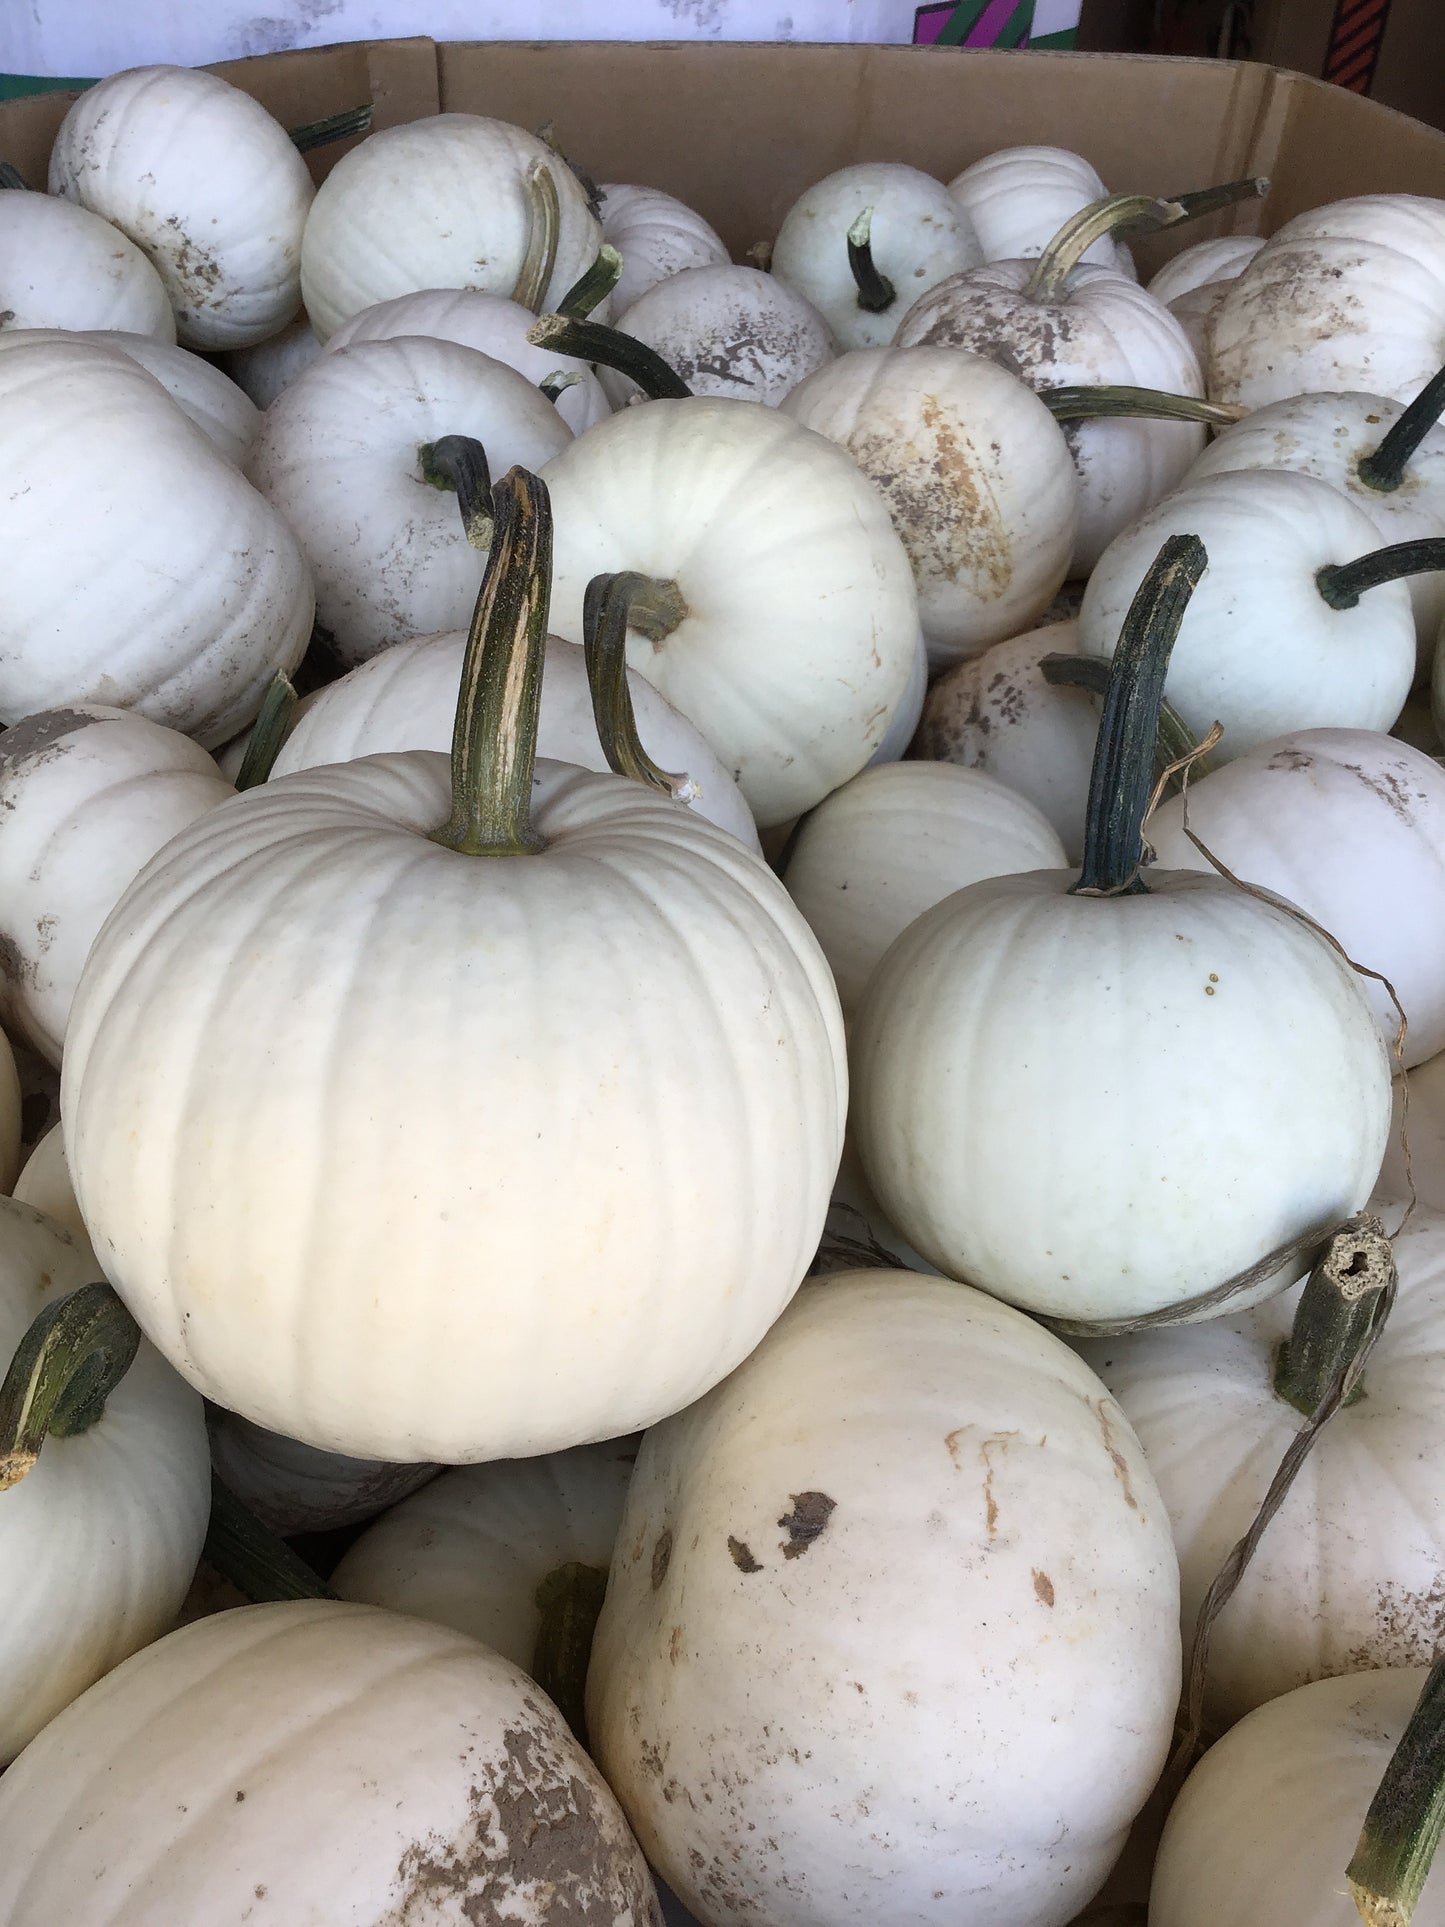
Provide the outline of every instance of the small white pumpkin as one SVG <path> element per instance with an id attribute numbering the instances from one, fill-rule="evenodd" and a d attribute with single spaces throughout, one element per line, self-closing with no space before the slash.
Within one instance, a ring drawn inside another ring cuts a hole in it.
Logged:
<path id="1" fill-rule="evenodd" d="M 1187 294 L 1236 279 L 1266 244 L 1262 236 L 1230 235 L 1194 244 L 1173 255 L 1147 284 L 1148 292 L 1166 305 L 1171 305 Z"/>
<path id="2" fill-rule="evenodd" d="M 250 398 L 258 409 L 263 410 L 319 356 L 323 347 L 312 328 L 308 317 L 303 313 L 279 332 L 250 348 L 239 349 L 217 355 L 216 359 L 221 368 Z"/>
<path id="3" fill-rule="evenodd" d="M 1037 258 L 1067 220 L 1109 193 L 1097 170 L 1081 155 L 1058 147 L 1035 145 L 999 149 L 972 164 L 948 183 L 948 192 L 969 216 L 982 247 L 984 262 Z M 1132 260 L 1126 244 L 1107 233 L 1092 243 L 1082 259 L 1135 278 Z"/>
<path id="4" fill-rule="evenodd" d="M 265 340 L 292 319 L 299 304 L 300 243 L 314 191 L 309 169 L 285 130 L 258 101 L 213 73 L 179 66 L 148 66 L 114 74 L 78 95 L 57 132 L 49 163 L 49 189 L 109 219 L 149 257 L 167 290 L 182 345 L 210 350 L 243 347 Z"/>
<path id="5" fill-rule="evenodd" d="M 874 967 L 897 936 L 915 919 L 951 893 L 985 877 L 1065 867 L 1068 859 L 1053 828 L 1032 804 L 989 775 L 947 762 L 896 762 L 864 771 L 832 794 L 802 822 L 782 877 L 814 933 L 833 972 L 846 1018 L 856 1009 Z"/>
<path id="6" fill-rule="evenodd" d="M 988 360 L 950 348 L 865 348 L 848 353 L 814 373 L 784 400 L 785 413 L 844 447 L 882 494 L 913 566 L 921 621 L 933 667 L 946 666 L 1019 632 L 1045 611 L 1066 576 L 1078 529 L 1079 493 L 1066 435 L 1030 388 Z"/>
<path id="7" fill-rule="evenodd" d="M 623 314 L 644 294 L 670 276 L 690 268 L 728 264 L 730 257 L 725 245 L 706 219 L 678 199 L 654 187 L 608 182 L 599 188 L 603 239 L 621 252 L 622 270 L 612 292 L 613 312 Z"/>
<path id="8" fill-rule="evenodd" d="M 968 212 L 936 178 L 900 163 L 872 162 L 841 168 L 807 190 L 786 214 L 772 249 L 772 273 L 818 309 L 843 350 L 889 344 L 911 303 L 945 278 L 976 266 L 986 258 Z M 864 242 L 876 286 L 858 278 L 854 268 L 856 224 L 862 219 L 867 227 Z"/>
<path id="9" fill-rule="evenodd" d="M 696 395 L 753 401 L 776 407 L 801 381 L 833 358 L 836 349 L 826 321 L 810 302 L 780 279 L 752 267 L 725 265 L 685 269 L 656 284 L 620 317 L 616 327 L 659 353 Z M 642 398 L 630 377 L 606 368 L 599 378 L 617 407 Z"/>
<path id="10" fill-rule="evenodd" d="M 203 1618 L 156 1643 L 84 1696 L 28 1749 L 0 1782 L 0 1914 L 10 1927 L 52 1927 L 61 1920 L 111 1927 L 139 1918 L 205 1927 L 273 1914 L 278 1921 L 351 1921 L 358 1927 L 493 1918 L 532 1927 L 554 1920 L 604 1920 L 612 1927 L 661 1927 L 651 1877 L 608 1789 L 547 1698 L 513 1666 L 463 1634 L 341 1601 L 306 1600 L 254 1606 Z"/>
<path id="11" fill-rule="evenodd" d="M 545 167 L 559 204 L 555 252 L 535 306 L 553 308 L 596 258 L 602 230 L 573 171 L 538 137 L 505 121 L 464 113 L 444 113 L 374 132 L 338 161 L 317 192 L 302 242 L 302 287 L 307 314 L 323 342 L 348 318 L 383 301 L 424 290 L 454 287 L 514 296 L 527 259 L 537 217 L 527 180 Z"/>
<path id="12" fill-rule="evenodd" d="M 586 1700 L 592 1747 L 651 1860 L 694 1913 L 718 1927 L 763 1920 L 771 1927 L 953 1927 L 1061 1927 L 1100 1885 L 1167 1752 L 1178 1689 L 1177 1573 L 1164 1510 L 1127 1421 L 1081 1361 L 1037 1325 L 969 1288 L 890 1269 L 812 1281 L 731 1379 L 642 1440 L 594 1646 Z"/>
<path id="13" fill-rule="evenodd" d="M 0 1494 L 0 1765 L 13 1759 L 41 1728 L 103 1674 L 157 1637 L 174 1621 L 199 1557 L 209 1515 L 210 1479 L 201 1401 L 145 1342 L 88 1430 L 46 1438 L 32 1468 Z M 33 1320 L 48 1304 L 99 1278 L 89 1246 L 23 1203 L 5 1197 L 0 1211 L 0 1377 Z M 14 1836 L 0 1826 L 5 1862 L 13 1860 Z"/>
<path id="14" fill-rule="evenodd" d="M 269 1530 L 283 1536 L 331 1530 L 360 1523 L 420 1490 L 440 1469 L 434 1464 L 394 1464 L 322 1452 L 254 1425 L 235 1414 L 213 1407 L 207 1417 L 211 1459 L 218 1476 L 234 1495 Z"/>
<path id="15" fill-rule="evenodd" d="M 485 560 L 464 538 L 456 494 L 425 479 L 421 450 L 450 434 L 480 439 L 494 474 L 517 463 L 536 468 L 572 440 L 571 431 L 543 394 L 521 374 L 497 359 L 448 340 L 409 336 L 363 342 L 320 358 L 268 408 L 248 462 L 247 476 L 294 530 L 314 574 L 318 620 L 328 633 L 338 658 L 349 667 L 403 638 L 463 627 L 470 618 Z"/>
<path id="16" fill-rule="evenodd" d="M 3 1030 L 0 1030 L 0 1195 L 11 1194 L 21 1172 L 22 1124 L 22 1094 L 13 1052 Z"/>
<path id="17" fill-rule="evenodd" d="M 0 1013 L 9 1029 L 58 1067 L 75 986 L 94 937 L 127 884 L 174 833 L 234 793 L 206 752 L 188 738 L 129 712 L 91 705 L 37 713 L 0 734 L 0 1004 Z"/>
<path id="18" fill-rule="evenodd" d="M 35 1143 L 15 1180 L 13 1194 L 18 1201 L 28 1204 L 68 1232 L 89 1249 L 88 1235 L 75 1200 L 65 1156 L 62 1127 L 57 1120 Z M 98 1265 L 92 1276 L 100 1276 Z M 0 1065 L 0 1080 L 4 1066 Z"/>
<path id="19" fill-rule="evenodd" d="M 60 197 L 12 189 L 0 193 L 0 287 L 5 305 L 0 329 L 125 329 L 173 343 L 176 337 L 175 320 L 166 288 L 148 259 L 121 230 L 99 215 Z"/>

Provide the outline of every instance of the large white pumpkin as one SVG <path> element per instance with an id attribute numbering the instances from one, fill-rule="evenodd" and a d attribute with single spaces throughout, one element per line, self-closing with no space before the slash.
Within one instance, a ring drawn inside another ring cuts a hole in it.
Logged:
<path id="1" fill-rule="evenodd" d="M 87 209 L 55 196 L 11 189 L 0 194 L 0 284 L 5 305 L 4 329 L 126 329 L 169 342 L 176 339 L 175 321 L 166 288 L 148 259 L 120 229 Z"/>
<path id="2" fill-rule="evenodd" d="M 777 277 L 748 266 L 717 265 L 685 269 L 655 284 L 616 323 L 620 331 L 640 341 L 659 354 L 696 395 L 777 405 L 804 379 L 833 358 L 836 346 L 824 318 L 802 294 Z M 640 399 L 640 391 L 628 376 L 604 368 L 602 382 L 617 407 Z"/>
<path id="3" fill-rule="evenodd" d="M 515 1667 L 461 1634 L 363 1606 L 312 1600 L 249 1607 L 200 1619 L 149 1648 L 85 1696 L 33 1744 L 0 1783 L 0 1914 L 10 1927 L 52 1927 L 62 1921 L 113 1927 L 138 1919 L 210 1927 L 263 1919 L 452 1927 L 487 1917 L 525 1927 L 591 1919 L 616 1927 L 661 1927 L 652 1880 L 611 1794 L 550 1703 Z"/>
<path id="4" fill-rule="evenodd" d="M 1100 1885 L 1165 1758 L 1178 1690 L 1177 1576 L 1163 1508 L 1128 1424 L 1092 1373 L 1033 1322 L 968 1288 L 899 1271 L 864 1271 L 810 1282 L 750 1359 L 709 1397 L 644 1438 L 623 1519 L 588 1679 L 591 1745 L 652 1861 L 695 1913 L 715 1927 L 875 1926 L 1061 1927 Z"/>
<path id="5" fill-rule="evenodd" d="M 299 305 L 302 232 L 314 192 L 309 170 L 284 128 L 253 98 L 214 74 L 177 66 L 150 66 L 117 73 L 81 93 L 64 117 L 50 154 L 49 189 L 109 219 L 149 257 L 167 289 L 182 344 L 207 350 L 239 348 L 262 341 L 290 322 Z"/>
<path id="6" fill-rule="evenodd" d="M 1194 244 L 1174 254 L 1147 283 L 1148 292 L 1168 306 L 1200 289 L 1236 279 L 1266 243 L 1261 236 L 1229 235 Z"/>
<path id="7" fill-rule="evenodd" d="M 1095 169 L 1083 156 L 1058 147 L 1035 145 L 999 149 L 967 167 L 948 184 L 948 192 L 970 217 L 987 262 L 1036 258 L 1068 220 L 1109 192 Z M 1104 234 L 1086 249 L 1083 260 L 1134 277 L 1128 248 L 1112 234 Z"/>
<path id="8" fill-rule="evenodd" d="M 613 312 L 623 314 L 644 294 L 668 277 L 689 268 L 729 263 L 727 248 L 708 222 L 686 204 L 654 187 L 610 182 L 599 187 L 603 239 L 622 255 L 621 272 L 612 292 Z"/>

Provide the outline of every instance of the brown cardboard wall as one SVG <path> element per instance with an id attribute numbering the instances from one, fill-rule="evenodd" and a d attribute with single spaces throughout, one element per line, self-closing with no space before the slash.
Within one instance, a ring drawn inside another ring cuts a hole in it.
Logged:
<path id="1" fill-rule="evenodd" d="M 1440 127 L 1445 127 L 1445 4 L 1440 0 L 1393 0 L 1371 94 L 1376 102 Z M 1256 58 L 1312 77 L 1321 74 L 1335 11 L 1335 0 L 1256 0 L 1252 38 Z"/>

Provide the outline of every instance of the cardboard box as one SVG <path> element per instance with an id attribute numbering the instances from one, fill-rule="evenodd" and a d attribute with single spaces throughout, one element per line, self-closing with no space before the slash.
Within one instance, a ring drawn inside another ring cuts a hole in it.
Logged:
<path id="1" fill-rule="evenodd" d="M 1261 65 L 1119 55 L 989 51 L 947 47 L 633 43 L 446 43 L 409 39 L 299 50 L 222 64 L 216 70 L 260 99 L 289 126 L 372 99 L 378 128 L 448 109 L 502 116 L 534 129 L 551 122 L 562 145 L 599 180 L 645 181 L 679 194 L 712 220 L 736 254 L 774 233 L 793 199 L 828 171 L 863 158 L 903 160 L 945 178 L 1004 144 L 1045 141 L 1081 150 L 1116 191 L 1176 192 L 1259 172 L 1275 182 L 1267 203 L 1251 202 L 1140 248 L 1146 271 L 1178 248 L 1214 233 L 1271 230 L 1301 210 L 1350 194 L 1402 191 L 1445 197 L 1445 135 L 1337 87 Z M 0 103 L 0 152 L 41 185 L 53 135 L 73 96 L 63 90 Z M 319 178 L 346 148 L 341 144 L 309 156 Z"/>
<path id="2" fill-rule="evenodd" d="M 1438 126 L 1445 126 L 1445 13 L 1440 0 L 1256 0 L 1250 31 L 1253 54 L 1262 61 L 1335 80 L 1340 85 L 1368 93 L 1373 99 Z"/>

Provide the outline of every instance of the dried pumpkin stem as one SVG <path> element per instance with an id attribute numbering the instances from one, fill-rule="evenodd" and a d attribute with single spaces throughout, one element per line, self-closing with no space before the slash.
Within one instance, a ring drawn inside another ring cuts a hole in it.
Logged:
<path id="1" fill-rule="evenodd" d="M 1361 459 L 1356 468 L 1357 477 L 1367 487 L 1387 494 L 1400 488 L 1408 464 L 1445 409 L 1445 368 L 1441 369 L 1410 403 L 1375 450 Z"/>
<path id="2" fill-rule="evenodd" d="M 585 1687 L 594 1635 L 606 1592 L 608 1571 L 573 1561 L 553 1570 L 540 1584 L 534 1597 L 541 1616 L 529 1673 L 560 1709 L 576 1739 L 586 1749 L 588 1742 L 585 1712 Z"/>
<path id="3" fill-rule="evenodd" d="M 1169 659 L 1192 594 L 1207 565 L 1207 552 L 1197 536 L 1178 535 L 1168 538 L 1144 578 L 1126 616 L 1110 669 L 1091 775 L 1081 873 L 1070 893 L 1108 896 L 1148 893 L 1139 872 L 1142 859 L 1142 824 L 1152 794 L 1160 712 Z"/>
<path id="4" fill-rule="evenodd" d="M 595 259 L 557 304 L 556 313 L 584 320 L 610 294 L 620 278 L 623 267 L 623 258 L 619 251 L 609 243 L 603 243 Z"/>
<path id="5" fill-rule="evenodd" d="M 1182 421 L 1220 427 L 1233 426 L 1248 412 L 1240 405 L 1215 403 L 1203 399 L 1140 387 L 1117 385 L 1059 386 L 1035 391 L 1057 421 L 1127 418 Z"/>
<path id="6" fill-rule="evenodd" d="M 651 399 L 682 399 L 691 397 L 692 390 L 655 350 L 625 332 L 594 322 L 551 312 L 539 317 L 526 334 L 529 342 L 565 355 L 609 367 L 629 377 Z"/>
<path id="7" fill-rule="evenodd" d="M 448 435 L 420 446 L 418 453 L 421 478 L 431 486 L 456 492 L 463 528 L 469 544 L 486 554 L 490 548 L 493 534 L 492 483 L 485 449 L 479 439 L 463 435 Z"/>
<path id="8" fill-rule="evenodd" d="M 1167 699 L 1161 698 L 1156 741 L 1154 770 L 1156 782 L 1188 757 L 1191 781 L 1212 773 L 1214 767 L 1205 751 L 1201 751 L 1191 731 Z M 1102 658 L 1056 654 L 1042 658 L 1039 666 L 1044 679 L 1053 686 L 1076 687 L 1102 698 L 1108 688 L 1110 664 Z M 1173 788 L 1182 787 L 1182 778 L 1177 776 L 1170 780 Z"/>
<path id="9" fill-rule="evenodd" d="M 238 792 L 262 785 L 268 780 L 291 726 L 298 700 L 296 689 L 284 671 L 278 670 L 273 677 L 251 731 L 235 783 Z"/>
<path id="10" fill-rule="evenodd" d="M 1025 290 L 1025 297 L 1045 303 L 1059 299 L 1067 279 L 1091 245 L 1108 234 L 1157 231 L 1211 214 L 1241 200 L 1267 195 L 1270 184 L 1263 176 L 1250 178 L 1176 196 L 1119 195 L 1105 197 L 1086 206 L 1062 226 L 1043 250 Z"/>
<path id="11" fill-rule="evenodd" d="M 1435 537 L 1396 544 L 1371 552 L 1348 563 L 1327 565 L 1316 573 L 1316 581 L 1323 598 L 1332 609 L 1344 612 L 1357 606 L 1361 596 L 1371 588 L 1419 574 L 1445 570 L 1445 538 Z"/>
<path id="12" fill-rule="evenodd" d="M 1419 1698 L 1370 1805 L 1346 1875 L 1359 1915 L 1371 1927 L 1409 1927 L 1445 1825 L 1445 1659 L 1437 1659 L 1429 1672 Z"/>
<path id="13" fill-rule="evenodd" d="M 584 376 L 578 371 L 567 371 L 559 369 L 540 380 L 537 385 L 546 398 L 556 407 L 563 393 L 582 382 Z"/>
<path id="14" fill-rule="evenodd" d="M 316 1573 L 297 1553 L 250 1512 L 213 1471 L 211 1478 L 211 1508 L 202 1557 L 251 1601 L 261 1603 L 292 1599 L 336 1597 Z"/>
<path id="15" fill-rule="evenodd" d="M 21 172 L 9 162 L 0 161 L 0 189 L 9 189 L 28 190 L 28 184 Z"/>
<path id="16" fill-rule="evenodd" d="M 1353 1361 L 1373 1344 L 1375 1329 L 1395 1294 L 1395 1266 L 1390 1242 L 1377 1218 L 1361 1217 L 1347 1225 L 1312 1271 L 1298 1303 L 1288 1339 L 1280 1346 L 1274 1377 L 1274 1392 L 1307 1419 L 1315 1415 L 1341 1367 L 1352 1372 L 1345 1399 L 1348 1403 L 1364 1394 Z"/>
<path id="17" fill-rule="evenodd" d="M 136 1322 L 109 1283 L 99 1282 L 79 1287 L 43 1307 L 24 1334 L 0 1386 L 0 1493 L 19 1482 L 36 1465 L 46 1436 L 69 1437 L 85 1432 L 102 1416 L 107 1400 L 133 1362 L 141 1337 Z"/>
<path id="18" fill-rule="evenodd" d="M 874 210 L 868 206 L 857 218 L 847 232 L 847 248 L 849 265 L 857 288 L 857 303 L 860 309 L 870 313 L 882 313 L 894 305 L 897 299 L 897 292 L 893 283 L 877 269 L 871 249 L 871 223 Z"/>
<path id="19" fill-rule="evenodd" d="M 560 231 L 560 205 L 554 176 L 544 161 L 536 160 L 529 166 L 524 183 L 530 218 L 528 245 L 511 298 L 535 313 L 541 308 L 555 268 Z"/>
<path id="20" fill-rule="evenodd" d="M 687 611 L 677 585 L 631 571 L 594 576 L 585 591 L 583 623 L 585 661 L 595 720 L 607 764 L 615 772 L 686 802 L 699 792 L 689 775 L 665 772 L 648 756 L 639 738 L 627 674 L 626 645 L 629 627 L 660 643 L 676 627 Z"/>
<path id="21" fill-rule="evenodd" d="M 364 135 L 370 132 L 373 118 L 373 107 L 370 102 L 362 105 L 292 129 L 290 135 L 293 145 L 302 153 L 356 135 Z"/>
<path id="22" fill-rule="evenodd" d="M 516 466 L 493 489 L 494 535 L 466 646 L 452 747 L 452 810 L 448 821 L 431 839 L 460 853 L 482 856 L 533 855 L 544 843 L 530 823 L 530 807 L 551 584 L 552 518 L 546 486 L 534 475 Z"/>

